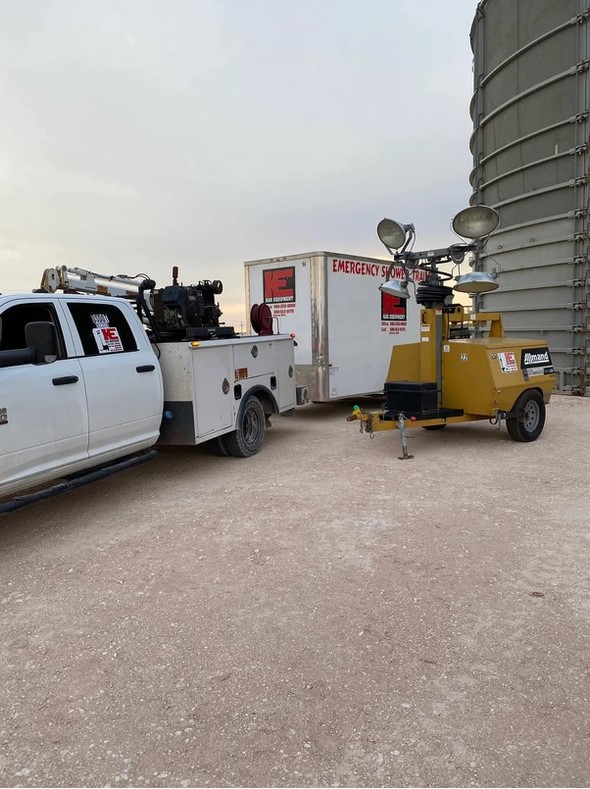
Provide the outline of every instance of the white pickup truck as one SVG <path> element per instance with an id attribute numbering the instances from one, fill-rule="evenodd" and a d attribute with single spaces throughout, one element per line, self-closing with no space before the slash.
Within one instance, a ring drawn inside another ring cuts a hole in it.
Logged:
<path id="1" fill-rule="evenodd" d="M 221 283 L 205 281 L 189 288 L 176 283 L 156 292 L 154 281 L 121 276 L 113 277 L 62 267 L 44 272 L 42 292 L 0 296 L 0 513 L 154 456 L 149 450 L 157 444 L 190 445 L 206 442 L 214 453 L 248 458 L 260 449 L 271 414 L 292 414 L 296 404 L 293 338 L 269 333 L 241 338 L 218 322 L 221 313 L 212 296 L 221 290 Z"/>

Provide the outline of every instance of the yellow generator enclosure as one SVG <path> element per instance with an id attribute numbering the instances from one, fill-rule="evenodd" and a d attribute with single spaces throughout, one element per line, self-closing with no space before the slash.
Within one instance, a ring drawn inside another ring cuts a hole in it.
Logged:
<path id="1" fill-rule="evenodd" d="M 525 388 L 536 388 L 543 394 L 544 402 L 548 403 L 555 381 L 546 346 L 542 342 L 513 338 L 476 338 L 449 341 L 443 346 L 442 361 L 442 408 L 461 409 L 467 414 L 492 416 L 499 411 L 509 412 Z"/>
<path id="2" fill-rule="evenodd" d="M 500 412 L 509 413 L 523 392 L 530 389 L 538 389 L 545 403 L 549 401 L 556 379 L 547 345 L 541 340 L 504 337 L 501 315 L 494 313 L 479 313 L 471 316 L 460 304 L 444 308 L 423 309 L 421 317 L 420 342 L 393 347 L 385 389 L 396 393 L 398 403 L 400 392 L 414 391 L 414 408 L 407 396 L 401 394 L 406 415 L 418 419 L 433 418 L 436 411 L 442 418 L 466 416 L 494 417 Z"/>

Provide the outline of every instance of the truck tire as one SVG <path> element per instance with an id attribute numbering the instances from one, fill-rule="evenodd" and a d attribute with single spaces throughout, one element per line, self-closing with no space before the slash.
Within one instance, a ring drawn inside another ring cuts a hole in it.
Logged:
<path id="1" fill-rule="evenodd" d="M 210 453 L 216 456 L 227 457 L 229 454 L 227 447 L 225 443 L 225 436 L 220 436 L 207 442 L 207 448 Z"/>
<path id="2" fill-rule="evenodd" d="M 266 422 L 265 412 L 259 399 L 252 395 L 242 405 L 238 418 L 238 424 L 236 430 L 224 436 L 225 442 L 229 455 L 242 458 L 251 457 L 259 451 L 264 441 Z"/>
<path id="3" fill-rule="evenodd" d="M 536 440 L 543 430 L 545 421 L 546 411 L 543 397 L 538 390 L 530 389 L 522 393 L 516 401 L 512 410 L 517 411 L 521 410 L 524 413 L 522 419 L 513 418 L 507 418 L 506 422 L 509 435 L 513 440 L 521 442 L 530 442 Z"/>

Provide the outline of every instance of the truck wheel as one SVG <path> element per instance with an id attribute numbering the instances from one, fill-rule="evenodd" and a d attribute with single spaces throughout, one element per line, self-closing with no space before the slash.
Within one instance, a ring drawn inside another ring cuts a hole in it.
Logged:
<path id="1" fill-rule="evenodd" d="M 225 436 L 220 436 L 207 442 L 207 448 L 210 453 L 216 456 L 227 457 L 229 454 L 227 447 L 225 443 Z"/>
<path id="2" fill-rule="evenodd" d="M 224 436 L 225 444 L 230 455 L 243 458 L 255 455 L 261 447 L 264 440 L 266 420 L 264 410 L 260 401 L 257 397 L 251 396 L 246 401 L 241 409 L 236 430 Z"/>
<path id="3" fill-rule="evenodd" d="M 542 395 L 536 390 L 527 390 L 520 395 L 513 407 L 513 411 L 521 410 L 523 413 L 522 421 L 515 418 L 507 418 L 506 422 L 509 435 L 513 440 L 521 442 L 530 442 L 536 440 L 541 433 L 544 427 L 546 413 L 545 404 Z"/>

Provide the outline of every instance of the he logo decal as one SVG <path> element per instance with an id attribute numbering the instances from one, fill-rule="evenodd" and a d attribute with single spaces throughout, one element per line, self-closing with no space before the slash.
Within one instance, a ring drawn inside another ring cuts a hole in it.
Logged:
<path id="1" fill-rule="evenodd" d="M 295 302 L 295 267 L 287 267 L 287 268 L 263 270 L 263 298 L 265 303 L 291 303 Z"/>

